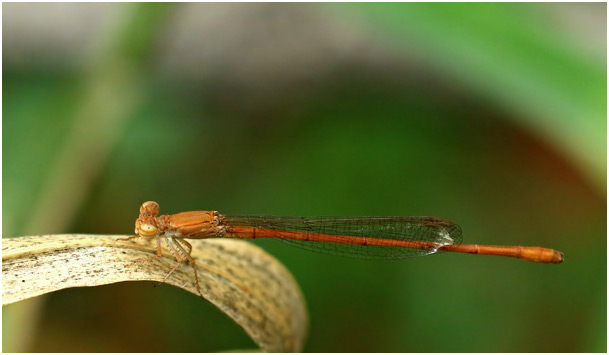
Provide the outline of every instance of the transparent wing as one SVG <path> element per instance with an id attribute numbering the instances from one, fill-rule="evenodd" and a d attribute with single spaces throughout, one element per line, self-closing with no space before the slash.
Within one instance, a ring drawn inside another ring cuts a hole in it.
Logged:
<path id="1" fill-rule="evenodd" d="M 274 231 L 264 236 L 277 238 L 289 244 L 303 249 L 335 255 L 372 259 L 397 259 L 428 255 L 436 252 L 438 248 L 415 248 L 399 246 L 400 243 L 390 241 L 410 241 L 431 243 L 438 246 L 460 244 L 462 240 L 461 228 L 453 222 L 433 217 L 304 217 L 300 218 L 290 217 L 264 216 L 225 216 L 225 223 L 230 226 L 245 226 Z M 339 236 L 372 238 L 381 240 L 385 245 L 361 245 L 342 242 L 320 241 L 307 241 L 294 239 L 294 233 L 281 233 L 286 232 L 300 232 L 315 236 Z"/>

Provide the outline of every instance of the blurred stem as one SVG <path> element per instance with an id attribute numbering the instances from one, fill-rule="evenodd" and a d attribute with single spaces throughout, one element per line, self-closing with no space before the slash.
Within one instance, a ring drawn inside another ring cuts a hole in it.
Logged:
<path id="1" fill-rule="evenodd" d="M 46 178 L 41 193 L 29 214 L 28 223 L 23 229 L 25 234 L 56 233 L 66 229 L 86 196 L 93 181 L 97 178 L 126 123 L 133 115 L 144 97 L 141 83 L 146 74 L 146 62 L 150 57 L 160 31 L 174 4 L 153 3 L 115 4 L 116 16 L 111 16 L 106 28 L 101 30 L 99 40 L 93 44 L 91 56 L 82 76 L 82 95 L 76 108 L 70 129 L 62 143 L 62 147 Z M 37 301 L 29 302 L 3 313 L 3 319 L 12 325 L 3 329 L 4 340 L 3 350 L 9 352 L 26 352 L 37 322 L 30 317 L 40 313 L 32 309 L 41 308 L 40 297 Z M 5 333 L 5 329 L 10 329 L 12 334 Z"/>
<path id="2" fill-rule="evenodd" d="M 162 16 L 168 16 L 168 4 L 139 4 L 120 4 L 121 11 L 100 39 L 85 70 L 83 82 L 83 97 L 74 117 L 71 130 L 63 142 L 63 146 L 51 171 L 41 195 L 30 217 L 30 223 L 25 229 L 25 234 L 61 232 L 67 227 L 88 191 L 92 181 L 96 178 L 125 126 L 144 98 L 142 81 L 146 74 L 145 61 L 149 58 L 164 20 Z M 62 209 L 56 209 L 57 201 L 61 201 Z"/>

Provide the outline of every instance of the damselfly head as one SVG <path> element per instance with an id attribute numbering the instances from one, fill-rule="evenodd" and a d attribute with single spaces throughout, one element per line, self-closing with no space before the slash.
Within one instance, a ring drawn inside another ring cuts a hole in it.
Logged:
<path id="1" fill-rule="evenodd" d="M 147 201 L 142 204 L 140 208 L 140 214 L 135 224 L 135 234 L 136 234 L 142 237 L 155 237 L 158 233 L 158 229 L 156 223 L 156 217 L 159 211 L 159 204 L 153 201 Z"/>

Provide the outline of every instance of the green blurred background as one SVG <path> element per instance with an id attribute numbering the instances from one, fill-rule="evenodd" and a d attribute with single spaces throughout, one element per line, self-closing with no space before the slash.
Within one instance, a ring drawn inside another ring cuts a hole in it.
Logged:
<path id="1" fill-rule="evenodd" d="M 542 246 L 564 251 L 564 264 L 546 265 L 500 257 L 444 254 L 392 262 L 358 260 L 308 252 L 273 241 L 255 241 L 291 270 L 306 299 L 311 319 L 305 352 L 607 352 L 606 133 L 606 4 L 15 4 L 3 4 L 3 237 L 58 233 L 130 234 L 142 201 L 158 200 L 163 214 L 208 208 L 231 214 L 328 215 L 427 215 L 450 219 L 462 226 L 466 243 Z M 136 281 L 100 287 L 65 290 L 3 308 L 3 350 L 43 352 L 197 352 L 255 348 L 244 332 L 213 306 L 177 288 Z"/>

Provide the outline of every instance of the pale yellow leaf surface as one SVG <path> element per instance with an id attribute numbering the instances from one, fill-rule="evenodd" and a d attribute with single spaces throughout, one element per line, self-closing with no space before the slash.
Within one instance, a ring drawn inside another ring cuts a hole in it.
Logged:
<path id="1" fill-rule="evenodd" d="M 301 352 L 305 340 L 308 320 L 304 298 L 296 282 L 284 266 L 261 249 L 245 241 L 225 239 L 191 240 L 193 246 L 192 255 L 196 261 L 202 296 L 225 313 L 244 329 L 263 351 L 274 352 Z M 2 303 L 5 305 L 66 288 L 96 286 L 125 281 L 150 280 L 160 282 L 177 262 L 170 253 L 165 251 L 161 258 L 147 262 L 132 262 L 139 259 L 155 256 L 155 244 L 149 240 L 117 241 L 128 236 L 64 234 L 2 239 Z M 165 282 L 198 295 L 191 266 L 183 263 Z"/>

